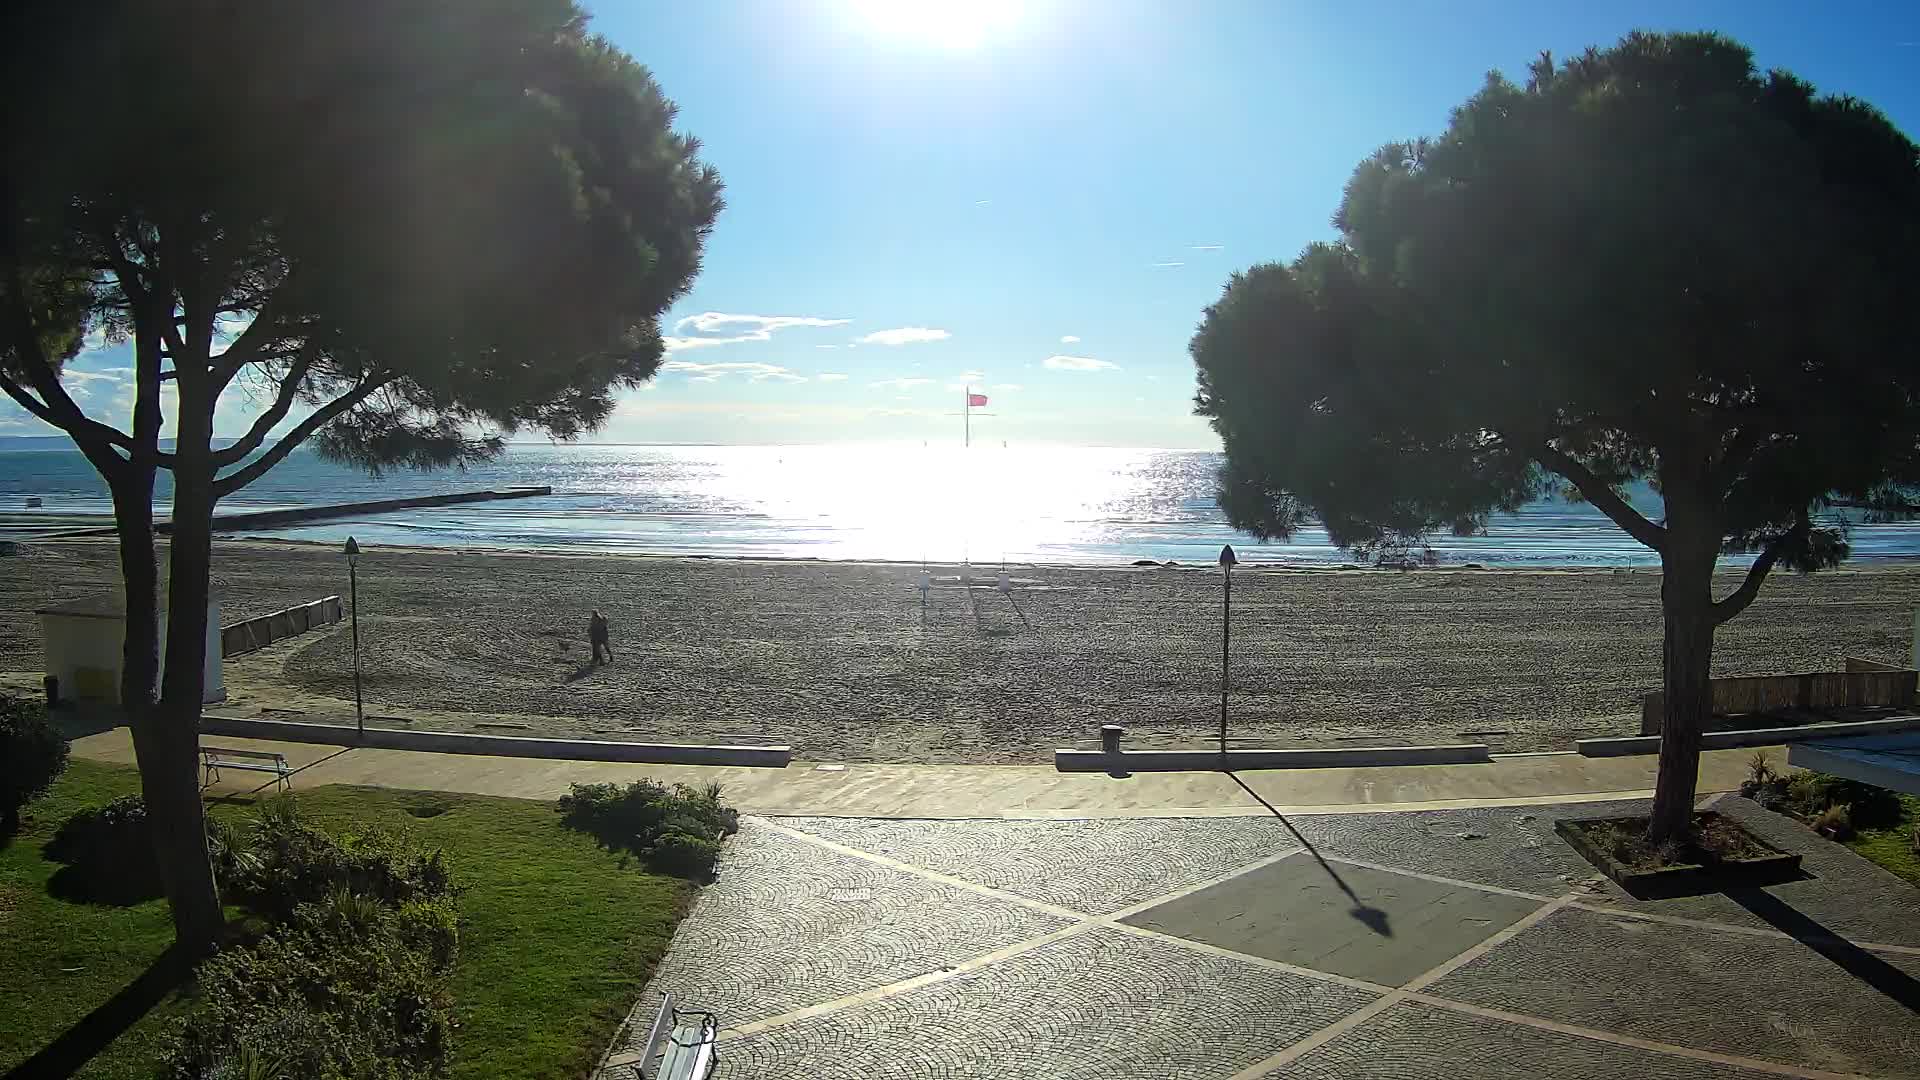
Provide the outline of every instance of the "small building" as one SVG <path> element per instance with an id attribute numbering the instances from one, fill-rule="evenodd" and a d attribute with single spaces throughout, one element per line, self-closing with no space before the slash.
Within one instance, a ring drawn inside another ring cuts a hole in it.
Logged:
<path id="1" fill-rule="evenodd" d="M 46 673 L 57 680 L 57 695 L 62 702 L 85 701 L 118 704 L 126 621 L 124 599 L 118 594 L 107 594 L 66 602 L 35 610 L 40 620 Z M 225 701 L 218 601 L 209 598 L 203 702 Z M 166 631 L 166 613 L 163 607 L 159 616 L 159 642 L 161 667 L 164 672 Z"/>

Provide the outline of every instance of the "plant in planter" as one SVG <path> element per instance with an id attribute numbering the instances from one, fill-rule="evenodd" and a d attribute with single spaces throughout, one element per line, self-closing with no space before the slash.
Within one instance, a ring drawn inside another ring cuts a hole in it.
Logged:
<path id="1" fill-rule="evenodd" d="M 1696 813 L 1689 834 L 1656 842 L 1649 837 L 1646 817 L 1556 821 L 1556 832 L 1611 879 L 1637 895 L 1680 893 L 1716 889 L 1731 881 L 1748 884 L 1785 878 L 1797 873 L 1802 856 L 1783 852 L 1747 831 L 1738 822 L 1712 811 Z"/>

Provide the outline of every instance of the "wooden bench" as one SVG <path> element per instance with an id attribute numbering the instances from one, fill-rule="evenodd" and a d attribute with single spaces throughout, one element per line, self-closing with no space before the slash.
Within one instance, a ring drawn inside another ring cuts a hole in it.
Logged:
<path id="1" fill-rule="evenodd" d="M 677 1010 L 672 994 L 664 994 L 646 1039 L 637 1056 L 623 1054 L 621 1063 L 635 1068 L 642 1080 L 704 1080 L 715 1068 L 718 1021 L 711 1013 Z M 657 1055 L 660 1063 L 653 1066 Z"/>
<path id="2" fill-rule="evenodd" d="M 278 752 L 245 750 L 234 748 L 202 746 L 203 780 L 201 788 L 206 788 L 219 780 L 222 771 L 227 769 L 268 773 L 274 774 L 276 790 L 283 785 L 291 790 L 291 770 L 283 754 Z"/>

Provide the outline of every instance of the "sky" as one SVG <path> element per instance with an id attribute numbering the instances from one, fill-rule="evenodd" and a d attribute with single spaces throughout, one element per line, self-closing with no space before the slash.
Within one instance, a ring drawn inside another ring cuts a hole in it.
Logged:
<path id="1" fill-rule="evenodd" d="M 597 441 L 727 443 L 959 440 L 964 387 L 990 398 L 972 421 L 976 441 L 1215 449 L 1218 440 L 1192 412 L 1193 373 L 1185 345 L 1232 271 L 1293 256 L 1307 243 L 1334 235 L 1328 221 L 1353 166 L 1382 143 L 1436 132 L 1494 68 L 1519 78 L 1542 49 L 1564 55 L 1638 29 L 1723 31 L 1754 48 L 1758 62 L 1874 103 L 1910 134 L 1920 133 L 1920 5 L 1839 3 L 1373 4 L 1206 0 L 710 0 L 697 4 L 599 1 L 592 27 L 650 67 L 727 183 L 726 203 L 693 290 L 664 319 L 671 351 L 654 382 L 626 396 Z M 103 418 L 123 422 L 125 346 L 90 351 L 74 362 L 68 381 Z M 220 435 L 240 435 L 261 403 L 233 393 L 215 416 Z M 0 412 L 0 434 L 33 434 L 37 426 L 17 412 Z"/>

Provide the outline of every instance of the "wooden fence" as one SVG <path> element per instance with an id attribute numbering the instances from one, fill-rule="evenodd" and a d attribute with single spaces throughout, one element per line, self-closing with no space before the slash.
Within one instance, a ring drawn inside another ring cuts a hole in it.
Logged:
<path id="1" fill-rule="evenodd" d="M 1711 679 L 1712 713 L 1717 716 L 1767 712 L 1788 709 L 1830 709 L 1850 707 L 1914 707 L 1919 672 L 1848 657 L 1845 671 Z M 1660 691 L 1643 695 L 1641 735 L 1659 735 L 1665 697 Z"/>
<path id="2" fill-rule="evenodd" d="M 336 595 L 221 627 L 221 656 L 225 658 L 244 654 L 315 628 L 339 622 L 343 617 L 343 605 L 340 597 Z"/>

